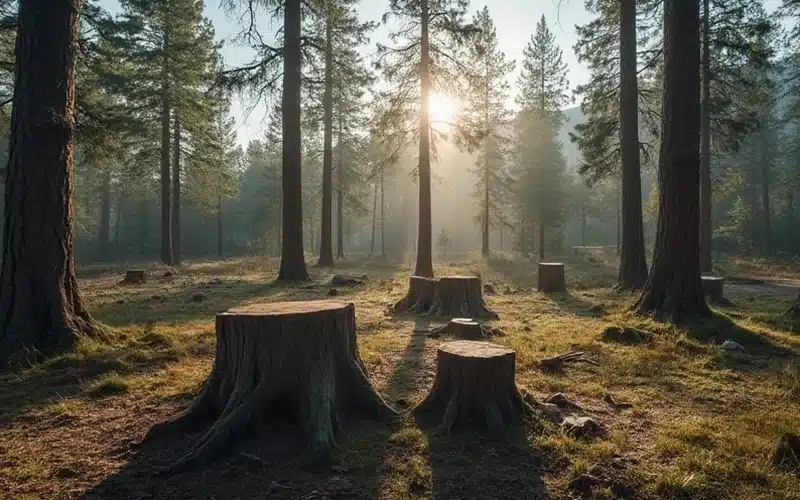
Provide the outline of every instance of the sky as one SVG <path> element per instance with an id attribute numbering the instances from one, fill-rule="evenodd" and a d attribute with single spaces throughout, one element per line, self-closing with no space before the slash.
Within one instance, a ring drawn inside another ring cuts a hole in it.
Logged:
<path id="1" fill-rule="evenodd" d="M 518 76 L 523 49 L 533 33 L 537 23 L 543 14 L 558 44 L 562 49 L 564 61 L 567 65 L 570 91 L 588 80 L 589 74 L 586 66 L 578 62 L 572 47 L 578 42 L 574 26 L 586 24 L 593 16 L 585 10 L 583 0 L 473 0 L 470 5 L 470 16 L 487 4 L 497 29 L 500 47 L 508 58 L 517 61 L 516 71 L 511 75 L 512 86 Z M 226 41 L 223 50 L 226 65 L 230 67 L 249 62 L 252 54 L 250 48 L 237 46 L 232 40 L 240 30 L 235 16 L 225 12 L 219 5 L 219 0 L 206 0 L 205 14 L 213 23 L 217 38 Z M 234 98 L 231 112 L 236 121 L 238 143 L 246 145 L 250 140 L 260 138 L 266 124 L 267 106 L 263 103 L 255 104 L 244 98 Z M 379 21 L 388 6 L 388 0 L 361 0 L 358 10 L 360 18 L 364 21 Z M 375 42 L 388 43 L 387 34 L 391 27 L 383 25 L 371 35 L 370 45 L 363 49 L 366 55 L 373 53 Z M 112 12 L 119 12 L 118 0 L 102 0 L 99 2 Z M 767 10 L 772 11 L 778 6 L 781 0 L 764 0 Z"/>

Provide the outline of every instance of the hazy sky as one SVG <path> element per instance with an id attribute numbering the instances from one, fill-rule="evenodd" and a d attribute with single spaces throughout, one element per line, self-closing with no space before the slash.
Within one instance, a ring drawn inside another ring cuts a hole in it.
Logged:
<path id="1" fill-rule="evenodd" d="M 470 15 L 487 4 L 496 25 L 501 48 L 509 59 L 517 60 L 517 71 L 511 76 L 512 85 L 516 80 L 523 49 L 530 38 L 540 17 L 544 15 L 564 54 L 564 60 L 568 67 L 568 77 L 571 89 L 587 80 L 588 73 L 584 65 L 579 64 L 572 49 L 576 41 L 575 26 L 584 24 L 591 20 L 591 15 L 585 11 L 583 0 L 485 0 L 471 2 Z M 263 104 L 257 106 L 249 113 L 245 112 L 253 103 L 235 98 L 232 111 L 237 123 L 238 142 L 245 144 L 251 139 L 259 137 L 265 120 L 266 108 Z M 219 0 L 206 0 L 206 16 L 212 20 L 218 39 L 229 40 L 240 31 L 236 20 L 227 15 L 219 6 Z M 387 0 L 360 0 L 359 14 L 362 20 L 379 21 L 388 4 Z M 250 61 L 251 51 L 245 47 L 239 47 L 228 41 L 223 49 L 226 65 L 231 66 Z M 386 41 L 386 35 L 391 26 L 381 26 L 371 37 L 371 44 L 363 50 L 367 53 L 372 53 L 375 41 Z M 118 10 L 118 0 L 100 0 L 102 4 L 114 12 Z M 777 7 L 781 0 L 765 0 L 765 4 L 770 11 Z"/>

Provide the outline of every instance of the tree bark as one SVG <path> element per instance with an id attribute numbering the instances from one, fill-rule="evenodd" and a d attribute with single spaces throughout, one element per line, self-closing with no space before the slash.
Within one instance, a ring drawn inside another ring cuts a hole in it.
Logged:
<path id="1" fill-rule="evenodd" d="M 419 184 L 419 201 L 417 251 L 414 275 L 430 278 L 434 276 L 432 264 L 431 178 L 429 97 L 431 89 L 430 72 L 429 21 L 429 0 L 421 0 L 421 30 L 420 47 L 421 51 L 420 68 L 420 104 L 418 180 Z"/>
<path id="2" fill-rule="evenodd" d="M 620 132 L 622 217 L 622 228 L 618 284 L 621 289 L 640 290 L 647 280 L 647 270 L 642 213 L 642 200 L 639 143 L 637 62 L 636 33 L 636 0 L 622 0 L 620 12 Z"/>
<path id="3" fill-rule="evenodd" d="M 303 243 L 303 223 L 301 170 L 302 152 L 301 119 L 301 73 L 302 59 L 301 36 L 301 0 L 286 0 L 284 7 L 284 44 L 282 114 L 282 235 L 281 260 L 278 281 L 307 281 L 309 278 L 304 258 Z"/>
<path id="4" fill-rule="evenodd" d="M 181 123 L 177 110 L 174 114 L 173 145 L 172 169 L 171 232 L 172 252 L 174 265 L 180 265 L 181 261 L 181 169 L 180 161 L 181 157 Z"/>
<path id="5" fill-rule="evenodd" d="M 700 238 L 699 242 L 700 254 L 700 272 L 712 272 L 712 190 L 710 161 L 711 155 L 710 146 L 711 142 L 710 119 L 710 9 L 709 0 L 703 0 L 703 46 L 701 66 L 702 75 L 701 80 L 702 89 L 701 118 L 700 191 Z"/>
<path id="6" fill-rule="evenodd" d="M 370 256 L 373 256 L 375 252 L 376 240 L 376 230 L 377 208 L 378 186 L 377 181 L 374 185 L 373 194 L 372 222 L 371 228 L 370 251 Z"/>
<path id="7" fill-rule="evenodd" d="M 497 318 L 497 313 L 488 308 L 483 298 L 483 290 L 480 277 L 472 276 L 447 276 L 439 279 L 435 289 L 434 300 L 427 314 L 444 317 Z"/>
<path id="8" fill-rule="evenodd" d="M 16 41 L 15 79 L 5 197 L 2 268 L 0 272 L 0 367 L 56 352 L 73 345 L 80 335 L 94 335 L 100 331 L 84 306 L 79 291 L 74 267 L 73 196 L 73 143 L 75 131 L 75 66 L 78 48 L 80 0 L 20 0 Z"/>
<path id="9" fill-rule="evenodd" d="M 566 292 L 565 275 L 565 267 L 563 263 L 547 263 L 541 262 L 538 264 L 537 287 L 538 291 L 546 293 Z"/>
<path id="10" fill-rule="evenodd" d="M 161 200 L 161 259 L 163 264 L 171 266 L 174 262 L 172 244 L 171 215 L 171 183 L 170 160 L 170 146 L 171 106 L 169 76 L 169 63 L 167 55 L 169 51 L 169 33 L 167 32 L 164 39 L 164 59 L 162 63 L 163 80 L 161 91 L 161 149 L 160 178 Z"/>
<path id="11" fill-rule="evenodd" d="M 771 214 L 770 185 L 771 181 L 770 176 L 770 168 L 769 141 L 768 130 L 765 124 L 762 124 L 761 135 L 761 162 L 762 202 L 764 230 L 764 237 L 765 251 L 770 256 L 773 252 L 772 221 Z"/>
<path id="12" fill-rule="evenodd" d="M 222 196 L 220 195 L 217 202 L 217 254 L 219 258 L 224 258 L 224 236 L 223 229 Z"/>
<path id="13" fill-rule="evenodd" d="M 323 148 L 322 193 L 320 248 L 318 266 L 331 268 L 334 264 L 332 244 L 333 160 L 333 142 L 332 138 L 333 130 L 333 48 L 332 43 L 333 19 L 329 8 L 326 18 L 325 73 L 325 84 L 323 100 Z M 341 148 L 341 134 L 339 140 Z"/>
<path id="14" fill-rule="evenodd" d="M 340 259 L 344 258 L 344 214 L 343 210 L 344 204 L 344 153 L 343 130 L 342 116 L 340 111 L 337 122 L 339 147 L 338 152 L 337 183 L 337 223 L 336 227 L 337 233 L 337 250 L 336 257 Z"/>
<path id="15" fill-rule="evenodd" d="M 101 210 L 98 239 L 100 254 L 103 259 L 109 259 L 111 236 L 111 172 L 106 168 L 102 174 L 101 199 Z"/>
<path id="16" fill-rule="evenodd" d="M 477 421 L 483 423 L 492 432 L 501 434 L 506 424 L 519 424 L 522 416 L 531 413 L 532 409 L 524 400 L 515 383 L 515 351 L 496 344 L 463 340 L 444 344 L 437 350 L 437 370 L 433 387 L 424 400 L 414 409 L 414 413 L 434 413 L 440 420 L 439 429 L 448 434 L 455 425 Z"/>
<path id="17" fill-rule="evenodd" d="M 490 254 L 489 236 L 490 220 L 490 199 L 489 195 L 490 171 L 490 149 L 491 145 L 489 129 L 490 125 L 489 78 L 490 69 L 489 64 L 489 60 L 487 57 L 484 72 L 485 83 L 484 94 L 484 121 L 487 135 L 484 146 L 484 180 L 482 230 L 482 256 L 487 259 Z"/>
<path id="18" fill-rule="evenodd" d="M 425 314 L 429 312 L 436 296 L 437 280 L 419 276 L 411 276 L 409 283 L 409 290 L 406 296 L 392 306 L 392 311 L 396 313 L 406 313 Z"/>
<path id="19" fill-rule="evenodd" d="M 364 365 L 358 353 L 354 305 L 333 301 L 309 301 L 254 304 L 232 309 L 216 316 L 217 350 L 213 367 L 201 393 L 184 413 L 168 421 L 155 425 L 144 439 L 149 440 L 163 435 L 190 430 L 205 422 L 214 422 L 192 449 L 171 468 L 175 471 L 213 459 L 271 414 L 286 414 L 301 429 L 313 453 L 325 453 L 335 444 L 346 412 L 368 415 L 377 419 L 392 418 L 396 413 L 377 392 L 369 379 Z"/>
<path id="20" fill-rule="evenodd" d="M 639 314 L 655 316 L 660 319 L 677 322 L 696 316 L 705 316 L 710 314 L 704 295 L 701 281 L 699 259 L 699 125 L 700 91 L 699 72 L 690 69 L 699 67 L 699 11 L 697 2 L 686 0 L 666 0 L 664 19 L 664 77 L 662 131 L 659 165 L 659 215 L 654 258 L 645 288 L 633 308 Z"/>

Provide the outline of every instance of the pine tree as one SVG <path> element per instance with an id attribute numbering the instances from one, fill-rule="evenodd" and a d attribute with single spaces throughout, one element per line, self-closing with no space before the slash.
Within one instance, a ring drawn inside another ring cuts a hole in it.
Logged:
<path id="1" fill-rule="evenodd" d="M 390 35 L 394 47 L 379 45 L 377 67 L 381 69 L 389 88 L 377 97 L 388 104 L 379 126 L 387 149 L 394 158 L 403 155 L 415 142 L 418 148 L 419 219 L 416 263 L 414 275 L 433 278 L 432 251 L 433 239 L 431 217 L 431 171 L 432 137 L 436 137 L 436 130 L 431 128 L 428 97 L 435 91 L 451 91 L 465 68 L 457 59 L 457 49 L 468 35 L 475 32 L 463 22 L 468 5 L 468 0 L 391 0 L 388 11 L 384 16 L 384 22 L 393 21 L 395 26 Z M 411 124 L 418 120 L 416 130 Z"/>
<path id="2" fill-rule="evenodd" d="M 21 0 L 19 6 L 15 70 L 14 101 L 11 120 L 10 155 L 7 170 L 2 266 L 0 280 L 0 365 L 22 360 L 25 356 L 51 353 L 73 344 L 79 336 L 97 334 L 99 329 L 82 303 L 74 268 L 73 181 L 73 140 L 75 129 L 75 67 L 78 49 L 79 17 L 83 1 L 75 0 Z M 30 126 L 43 123 L 48 126 Z"/>
<path id="3" fill-rule="evenodd" d="M 511 147 L 510 133 L 512 114 L 507 107 L 509 92 L 508 75 L 514 70 L 515 62 L 506 60 L 505 54 L 499 50 L 496 30 L 487 6 L 474 15 L 472 24 L 478 32 L 468 46 L 468 57 L 474 70 L 467 74 L 468 91 L 462 118 L 481 140 L 482 144 L 475 171 L 478 176 L 475 195 L 479 198 L 481 230 L 481 251 L 484 258 L 490 255 L 489 237 L 492 220 L 499 217 L 504 224 L 502 210 L 510 190 L 510 181 L 507 169 L 507 162 Z"/>
<path id="4" fill-rule="evenodd" d="M 517 103 L 521 108 L 517 119 L 516 150 L 517 203 L 520 217 L 519 227 L 521 231 L 523 252 L 527 247 L 526 235 L 530 238 L 534 232 L 532 222 L 536 222 L 538 227 L 539 259 L 544 260 L 546 252 L 546 228 L 559 226 L 564 216 L 564 196 L 566 189 L 564 176 L 565 162 L 557 136 L 564 119 L 561 109 L 569 103 L 566 65 L 563 61 L 562 53 L 547 25 L 546 19 L 543 15 L 536 27 L 536 31 L 523 51 L 522 71 L 519 77 Z"/>

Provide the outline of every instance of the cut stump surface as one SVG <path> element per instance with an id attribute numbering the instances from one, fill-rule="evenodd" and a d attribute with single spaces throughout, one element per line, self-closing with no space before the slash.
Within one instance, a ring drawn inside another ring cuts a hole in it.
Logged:
<path id="1" fill-rule="evenodd" d="M 533 411 L 523 399 L 515 384 L 515 350 L 492 343 L 463 340 L 446 343 L 439 347 L 437 354 L 437 368 L 435 382 L 429 394 L 414 410 L 420 413 L 432 413 L 441 419 L 439 429 L 448 433 L 456 423 L 478 422 L 484 424 L 490 431 L 500 433 L 507 424 L 517 424 L 521 416 Z"/>
<path id="2" fill-rule="evenodd" d="M 440 278 L 435 291 L 435 298 L 428 313 L 435 316 L 446 317 L 497 318 L 497 313 L 488 308 L 483 298 L 483 290 L 480 277 L 474 276 L 447 276 Z"/>
<path id="3" fill-rule="evenodd" d="M 146 440 L 165 434 L 191 430 L 206 422 L 214 422 L 189 453 L 172 466 L 172 470 L 214 458 L 249 430 L 264 421 L 267 416 L 284 413 L 302 432 L 314 453 L 326 452 L 334 444 L 344 415 L 356 412 L 380 419 L 390 417 L 395 413 L 375 390 L 358 353 L 356 341 L 355 309 L 353 304 L 329 300 L 256 304 L 234 308 L 216 316 L 216 333 L 217 347 L 214 365 L 201 393 L 183 414 L 151 428 Z"/>
<path id="4" fill-rule="evenodd" d="M 146 281 L 146 272 L 142 269 L 132 269 L 126 271 L 124 280 L 123 281 L 124 284 L 144 284 Z"/>
<path id="5" fill-rule="evenodd" d="M 546 293 L 566 292 L 565 275 L 565 267 L 563 263 L 538 263 L 538 291 Z"/>

